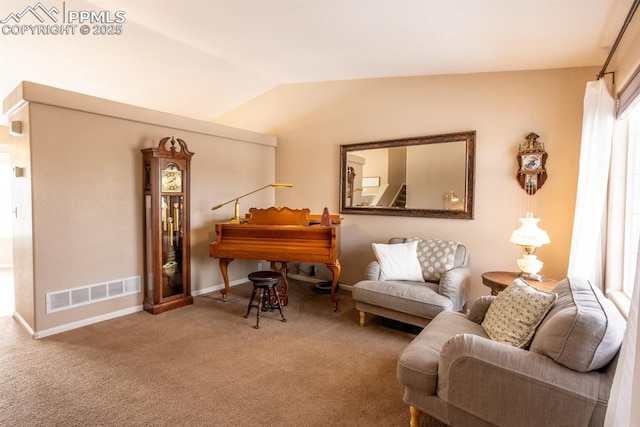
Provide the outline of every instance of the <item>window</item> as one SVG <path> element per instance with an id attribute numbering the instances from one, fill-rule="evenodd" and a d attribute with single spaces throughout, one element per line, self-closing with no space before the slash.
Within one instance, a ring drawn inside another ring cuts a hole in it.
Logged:
<path id="1" fill-rule="evenodd" d="M 636 270 L 636 265 L 638 261 L 638 244 L 640 240 L 640 103 L 636 103 L 630 110 L 627 116 L 622 120 L 627 120 L 628 127 L 626 177 L 625 213 L 623 261 L 623 292 L 629 297 L 631 297 L 635 280 Z"/>

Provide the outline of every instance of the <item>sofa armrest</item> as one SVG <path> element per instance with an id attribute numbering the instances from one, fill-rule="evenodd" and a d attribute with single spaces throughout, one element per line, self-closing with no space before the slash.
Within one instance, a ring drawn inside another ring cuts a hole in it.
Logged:
<path id="1" fill-rule="evenodd" d="M 588 425 L 592 413 L 598 400 L 598 391 L 604 374 L 596 371 L 582 373 L 565 368 L 546 356 L 470 334 L 461 334 L 453 337 L 444 344 L 438 369 L 438 395 L 448 404 L 495 424 L 503 426 L 542 425 Z"/>
<path id="2" fill-rule="evenodd" d="M 365 270 L 364 279 L 365 280 L 378 281 L 382 280 L 381 275 L 381 271 L 379 263 L 376 261 L 371 261 L 367 266 Z"/>
<path id="3" fill-rule="evenodd" d="M 471 271 L 469 267 L 458 267 L 444 272 L 439 283 L 439 294 L 449 298 L 453 303 L 452 311 L 461 311 L 464 307 L 467 301 L 471 278 Z"/>

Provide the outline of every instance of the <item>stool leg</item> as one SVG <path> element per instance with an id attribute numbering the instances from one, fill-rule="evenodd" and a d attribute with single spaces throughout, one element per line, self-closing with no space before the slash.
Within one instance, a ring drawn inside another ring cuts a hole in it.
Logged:
<path id="1" fill-rule="evenodd" d="M 260 296 L 258 304 L 257 315 L 257 319 L 255 327 L 255 329 L 259 329 L 260 314 L 262 310 L 264 299 L 265 289 L 263 289 L 261 293 L 260 291 Z"/>
<path id="2" fill-rule="evenodd" d="M 274 287 L 273 289 L 275 294 L 277 307 L 281 315 L 283 323 L 287 321 L 283 314 L 281 301 L 279 295 L 277 288 Z"/>
<path id="3" fill-rule="evenodd" d="M 254 285 L 252 292 L 249 303 L 248 307 L 247 312 L 244 317 L 247 318 L 248 318 L 250 312 L 252 307 L 254 307 L 253 302 L 254 299 L 257 291 L 257 289 Z"/>

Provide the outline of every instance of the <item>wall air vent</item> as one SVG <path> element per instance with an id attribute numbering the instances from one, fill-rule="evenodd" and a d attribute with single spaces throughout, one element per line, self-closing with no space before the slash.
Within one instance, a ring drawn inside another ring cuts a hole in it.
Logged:
<path id="1" fill-rule="evenodd" d="M 47 311 L 57 311 L 57 310 L 69 308 L 71 304 L 70 299 L 70 293 L 67 291 L 63 292 L 55 293 L 47 293 Z"/>
<path id="2" fill-rule="evenodd" d="M 75 289 L 71 291 L 71 306 L 76 305 L 85 304 L 90 302 L 90 288 L 78 288 L 80 289 Z"/>
<path id="3" fill-rule="evenodd" d="M 95 303 L 141 292 L 140 276 L 125 278 L 102 283 L 73 288 L 60 291 L 50 292 L 46 293 L 46 312 L 51 313 L 89 304 Z"/>

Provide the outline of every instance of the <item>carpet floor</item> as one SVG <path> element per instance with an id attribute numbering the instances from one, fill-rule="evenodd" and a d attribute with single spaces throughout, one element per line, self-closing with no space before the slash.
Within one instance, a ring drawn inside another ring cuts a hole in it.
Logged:
<path id="1" fill-rule="evenodd" d="M 396 379 L 396 364 L 399 353 L 415 337 L 414 333 L 385 325 L 382 319 L 370 315 L 367 327 L 359 327 L 357 312 L 349 291 L 340 291 L 340 310 L 334 314 L 329 295 L 314 293 L 311 284 L 291 281 L 289 303 L 284 309 L 287 322 L 281 322 L 278 311 L 262 313 L 259 329 L 254 329 L 256 310 L 244 319 L 252 286 L 249 282 L 232 288 L 226 303 L 217 292 L 196 297 L 193 305 L 156 315 L 140 312 L 33 341 L 12 317 L 0 317 L 0 426 L 366 426 L 409 426 L 409 409 L 402 401 L 403 389 Z"/>

